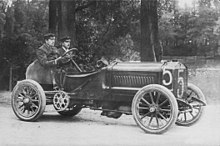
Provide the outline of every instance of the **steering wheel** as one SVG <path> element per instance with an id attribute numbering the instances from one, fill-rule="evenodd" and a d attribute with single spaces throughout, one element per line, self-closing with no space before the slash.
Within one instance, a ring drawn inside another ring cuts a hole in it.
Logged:
<path id="1" fill-rule="evenodd" d="M 74 51 L 78 51 L 78 49 L 76 48 L 72 48 L 70 49 L 64 53 L 61 57 L 62 58 L 66 56 L 68 54 Z M 73 59 L 71 56 L 70 60 L 72 64 L 73 62 L 73 66 L 74 64 L 76 68 L 79 72 L 83 72 L 82 71 L 78 65 Z"/>
<path id="2" fill-rule="evenodd" d="M 70 53 L 74 51 L 78 51 L 78 49 L 76 48 L 72 48 L 70 49 L 64 53 L 61 57 L 63 57 Z"/>

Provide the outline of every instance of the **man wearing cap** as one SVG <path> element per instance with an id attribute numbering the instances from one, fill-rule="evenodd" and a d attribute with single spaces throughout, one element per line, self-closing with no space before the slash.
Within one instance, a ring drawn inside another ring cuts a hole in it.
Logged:
<path id="1" fill-rule="evenodd" d="M 65 36 L 61 38 L 60 41 L 61 45 L 60 43 L 60 47 L 58 47 L 59 54 L 63 54 L 70 50 L 71 38 L 69 36 Z M 69 58 L 63 61 L 64 64 L 70 61 L 70 58 L 74 57 L 73 56 L 73 52 L 71 52 L 67 54 L 67 58 Z M 77 50 L 76 47 L 75 49 Z"/>
<path id="2" fill-rule="evenodd" d="M 70 59 L 62 57 L 64 58 L 58 57 L 62 55 L 62 53 L 54 46 L 55 44 L 55 35 L 51 33 L 47 33 L 49 34 L 44 35 L 44 43 L 41 47 L 36 50 L 37 58 L 37 62 L 35 63 L 39 63 L 46 71 L 50 72 L 52 77 L 52 81 L 54 88 L 58 88 L 55 77 L 55 73 L 57 69 L 56 67 L 60 66 L 63 62 L 67 62 L 65 61 Z"/>
<path id="3" fill-rule="evenodd" d="M 65 55 L 67 56 L 66 58 L 68 59 L 63 60 L 62 63 L 63 67 L 59 72 L 59 79 L 60 77 L 59 81 L 62 89 L 64 77 L 66 72 L 70 71 L 72 72 L 76 72 L 76 69 L 72 68 L 74 67 L 71 67 L 69 63 L 70 63 L 70 60 L 73 56 L 73 52 L 71 52 Z M 60 47 L 59 45 L 58 50 L 59 54 L 63 55 L 65 53 L 70 50 L 71 38 L 69 36 L 65 36 L 61 38 L 60 41 Z M 72 61 L 74 62 L 73 59 Z"/>
<path id="4" fill-rule="evenodd" d="M 60 41 L 60 47 L 58 47 L 59 54 L 63 54 L 70 50 L 74 50 L 77 51 L 77 50 L 76 48 L 72 48 L 70 49 L 71 38 L 69 36 L 65 36 L 61 38 Z M 66 53 L 67 58 L 66 56 L 67 59 L 62 61 L 63 64 L 67 64 L 75 54 L 71 51 L 71 53 L 70 51 L 67 55 Z M 81 70 L 75 62 L 73 59 L 72 62 L 75 66 L 76 68 L 77 66 L 78 70 Z"/>
<path id="5" fill-rule="evenodd" d="M 56 58 L 58 58 L 59 54 L 59 53 L 56 47 L 54 47 L 55 43 L 55 35 L 51 33 L 49 33 L 44 35 L 44 41 L 45 41 L 43 45 L 39 48 L 36 51 L 38 61 L 42 66 L 47 68 L 48 67 L 55 67 L 57 65 L 57 61 Z"/>
<path id="6" fill-rule="evenodd" d="M 71 38 L 69 36 L 65 36 L 60 39 L 61 45 L 60 49 L 59 47 L 59 51 L 62 55 L 63 54 L 69 50 L 70 48 Z"/>

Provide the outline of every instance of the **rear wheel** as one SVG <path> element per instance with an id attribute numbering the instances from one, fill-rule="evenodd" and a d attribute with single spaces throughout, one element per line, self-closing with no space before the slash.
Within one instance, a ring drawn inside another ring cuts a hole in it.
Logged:
<path id="1" fill-rule="evenodd" d="M 82 108 L 80 107 L 75 106 L 73 107 L 65 109 L 67 110 L 62 111 L 58 111 L 59 114 L 66 117 L 72 117 L 76 115 L 80 112 Z"/>
<path id="2" fill-rule="evenodd" d="M 16 86 L 14 87 L 11 98 L 11 105 L 14 112 L 17 117 L 22 120 L 27 121 L 34 121 L 38 119 L 43 113 L 45 109 L 46 105 L 46 99 L 45 94 L 41 86 L 36 82 L 28 79 L 29 80 L 25 80 L 18 82 Z"/>
<path id="3" fill-rule="evenodd" d="M 152 133 L 156 134 L 163 133 L 168 130 L 169 127 L 175 123 L 177 116 L 178 111 L 178 107 L 177 102 L 172 92 L 170 91 L 165 87 L 160 85 L 154 84 L 150 85 L 148 85 L 139 90 L 136 94 L 132 102 L 132 113 L 135 120 L 138 126 L 146 132 L 148 133 Z"/>
<path id="4" fill-rule="evenodd" d="M 189 83 L 187 89 L 184 99 L 186 103 L 190 104 L 191 108 L 184 106 L 180 106 L 179 109 L 178 117 L 176 123 L 178 125 L 185 126 L 189 126 L 197 122 L 200 118 L 202 114 L 204 107 L 197 99 L 198 99 L 206 103 L 204 94 L 202 92 L 198 87 L 193 84 Z"/>

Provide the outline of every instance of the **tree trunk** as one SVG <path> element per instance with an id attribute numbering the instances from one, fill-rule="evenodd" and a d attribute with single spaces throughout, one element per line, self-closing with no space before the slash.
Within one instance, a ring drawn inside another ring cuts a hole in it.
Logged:
<path id="1" fill-rule="evenodd" d="M 64 36 L 70 36 L 72 41 L 71 45 L 75 47 L 76 46 L 77 46 L 76 38 L 75 23 L 75 0 L 50 0 L 49 3 L 49 31 L 56 34 L 57 37 L 58 35 L 58 39 L 59 39 Z"/>
<path id="2" fill-rule="evenodd" d="M 12 91 L 13 77 L 13 69 L 11 64 L 10 69 L 10 71 L 9 75 L 10 73 L 9 82 L 9 91 Z"/>
<path id="3" fill-rule="evenodd" d="M 51 32 L 57 35 L 58 25 L 58 11 L 60 3 L 60 1 L 58 0 L 50 0 L 49 3 L 49 32 Z"/>
<path id="4" fill-rule="evenodd" d="M 1 12 L 1 9 L 0 11 L 0 40 L 3 36 L 4 28 L 5 21 L 6 23 L 5 18 L 5 13 Z"/>
<path id="5" fill-rule="evenodd" d="M 4 26 L 4 29 L 7 37 L 8 36 L 9 37 L 14 35 L 14 23 L 15 21 L 13 8 L 12 7 L 8 7 L 8 9 L 6 13 L 6 22 Z"/>
<path id="6" fill-rule="evenodd" d="M 77 46 L 76 38 L 75 21 L 75 0 L 70 0 L 66 1 L 62 1 L 60 2 L 59 13 L 59 17 L 58 34 L 59 38 L 60 38 L 67 35 L 71 37 L 72 45 L 73 47 Z"/>
<path id="7" fill-rule="evenodd" d="M 161 50 L 158 39 L 158 25 L 157 6 L 157 0 L 141 0 L 141 51 L 140 55 L 141 57 L 141 61 L 157 61 L 161 60 Z"/>

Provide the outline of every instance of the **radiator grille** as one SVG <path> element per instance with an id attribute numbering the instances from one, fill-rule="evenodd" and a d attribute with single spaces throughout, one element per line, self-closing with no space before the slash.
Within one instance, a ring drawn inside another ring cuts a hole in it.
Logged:
<path id="1" fill-rule="evenodd" d="M 146 85 L 155 83 L 155 77 L 153 75 L 149 76 L 139 75 L 114 75 L 112 83 L 113 86 L 124 87 L 142 87 Z"/>

